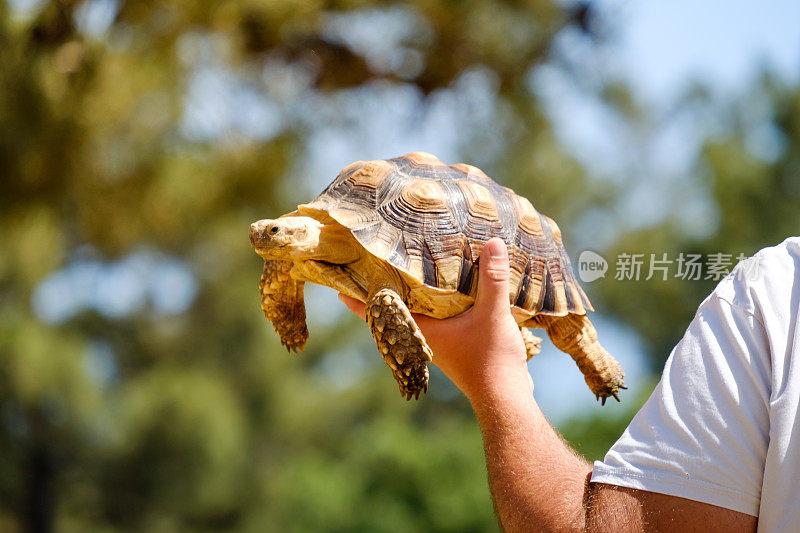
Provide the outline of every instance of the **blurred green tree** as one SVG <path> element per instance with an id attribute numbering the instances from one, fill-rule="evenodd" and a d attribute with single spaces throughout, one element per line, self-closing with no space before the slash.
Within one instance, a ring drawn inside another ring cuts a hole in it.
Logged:
<path id="1" fill-rule="evenodd" d="M 314 127 L 335 115 L 338 95 L 358 96 L 360 87 L 410 87 L 421 107 L 474 71 L 487 78 L 500 110 L 491 127 L 460 140 L 464 153 L 485 154 L 470 160 L 514 174 L 512 185 L 549 206 L 548 214 L 565 221 L 594 200 L 583 170 L 562 151 L 526 82 L 531 69 L 546 59 L 554 36 L 566 26 L 586 28 L 586 10 L 571 11 L 550 0 L 511 4 L 488 2 L 309 2 L 229 0 L 211 2 L 86 0 L 0 2 L 0 433 L 0 528 L 4 531 L 171 530 L 346 531 L 487 531 L 495 527 L 484 477 L 480 438 L 465 402 L 432 395 L 410 408 L 400 401 L 363 328 L 343 316 L 315 325 L 309 350 L 297 359 L 287 357 L 260 315 L 255 287 L 261 266 L 248 246 L 246 228 L 252 220 L 287 210 L 309 185 L 295 179 Z M 480 150 L 483 140 L 511 136 L 513 157 Z M 326 102 L 325 113 L 299 120 L 288 111 L 317 101 Z M 358 35 L 376 31 L 388 49 L 365 48 Z M 565 200 L 562 187 L 585 191 Z M 358 387 L 347 385 L 350 371 L 358 375 Z"/>
<path id="2" fill-rule="evenodd" d="M 610 259 L 623 254 L 643 254 L 644 264 L 640 281 L 615 280 L 614 264 L 606 278 L 594 285 L 600 306 L 637 330 L 646 342 L 654 371 L 659 371 L 672 348 L 682 336 L 697 307 L 726 273 L 732 270 L 739 260 L 800 233 L 800 88 L 786 85 L 779 77 L 765 72 L 749 91 L 737 100 L 721 103 L 714 100 L 709 93 L 699 88 L 687 94 L 680 104 L 694 114 L 715 125 L 704 139 L 685 181 L 675 184 L 677 189 L 668 201 L 668 216 L 654 225 L 623 230 L 603 254 Z M 690 255 L 698 256 L 703 269 L 689 272 L 689 277 L 680 275 L 678 261 L 682 254 L 687 261 Z M 650 259 L 670 261 L 666 278 L 657 270 L 648 281 Z M 701 215 L 687 216 L 681 205 L 699 199 L 705 204 Z M 713 269 L 715 263 L 721 268 L 719 276 Z"/>
<path id="3" fill-rule="evenodd" d="M 610 208 L 619 191 L 590 177 L 560 144 L 529 81 L 532 70 L 550 59 L 559 32 L 593 32 L 593 12 L 582 3 L 571 9 L 551 0 L 518 3 L 425 1 L 400 2 L 219 0 L 211 2 L 92 0 L 0 1 L 0 505 L 1 531 L 196 531 L 486 531 L 495 528 L 485 477 L 479 432 L 467 406 L 437 373 L 434 392 L 410 408 L 399 397 L 362 324 L 347 316 L 317 317 L 306 353 L 289 358 L 261 316 L 255 286 L 262 266 L 249 247 L 246 229 L 252 220 L 291 209 L 293 201 L 310 198 L 316 187 L 300 178 L 318 127 L 349 120 L 337 114 L 342 101 L 361 103 L 367 93 L 389 87 L 408 90 L 423 114 L 444 94 L 455 94 L 476 75 L 488 87 L 490 114 L 485 123 L 466 122 L 456 143 L 464 161 L 480 165 L 561 223 L 567 243 L 588 207 Z M 694 176 L 718 217 L 701 233 L 673 221 L 624 233 L 605 252 L 750 252 L 797 230 L 800 92 L 766 79 L 758 91 L 773 112 L 767 129 L 781 140 L 779 153 L 765 156 L 746 149 L 755 126 L 746 121 L 747 101 L 725 114 L 742 119 L 705 145 Z M 606 280 L 591 288 L 598 304 L 633 326 L 648 340 L 656 369 L 711 283 L 624 283 Z M 589 458 L 597 458 L 627 423 L 624 417 L 613 420 L 578 420 L 564 425 L 565 432 Z M 630 106 L 623 87 L 611 86 L 605 96 L 611 105 Z M 462 106 L 452 120 L 479 110 Z"/>
<path id="4" fill-rule="evenodd" d="M 674 345 L 680 340 L 700 304 L 725 274 L 733 269 L 739 260 L 800 232 L 800 87 L 788 85 L 766 70 L 752 87 L 737 100 L 718 102 L 704 87 L 696 87 L 681 98 L 673 114 L 686 112 L 714 126 L 702 132 L 702 142 L 688 172 L 678 180 L 666 202 L 668 215 L 654 224 L 642 226 L 635 221 L 620 221 L 612 243 L 601 251 L 610 264 L 607 276 L 593 283 L 591 288 L 597 307 L 636 329 L 645 344 L 651 371 L 657 379 Z M 638 398 L 626 398 L 630 411 L 615 418 L 600 415 L 581 417 L 564 422 L 560 428 L 564 436 L 588 459 L 601 459 L 646 398 L 645 394 Z M 624 86 L 612 86 L 616 92 L 605 102 L 629 118 L 634 127 L 641 127 L 653 113 L 636 107 Z M 639 280 L 616 279 L 618 259 L 623 254 L 641 254 L 642 266 Z M 678 262 L 682 255 L 687 260 L 694 254 L 701 266 L 699 271 L 686 267 L 680 272 Z M 653 264 L 667 268 L 666 276 L 656 269 L 649 280 L 649 267 L 653 260 L 668 262 Z M 701 211 L 683 209 L 686 204 L 703 204 Z M 722 268 L 719 275 L 708 269 L 715 261 Z M 624 194 L 619 194 L 618 203 L 625 202 Z M 643 389 L 646 393 L 656 385 L 652 385 Z"/>

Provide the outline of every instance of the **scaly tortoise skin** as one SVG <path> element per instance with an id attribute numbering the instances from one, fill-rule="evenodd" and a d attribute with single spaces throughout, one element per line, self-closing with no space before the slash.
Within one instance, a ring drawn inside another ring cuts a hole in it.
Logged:
<path id="1" fill-rule="evenodd" d="M 277 219 L 255 221 L 250 227 L 251 244 L 265 262 L 260 284 L 263 311 L 289 351 L 302 350 L 308 338 L 303 297 L 303 282 L 323 284 L 366 303 L 366 317 L 380 352 L 400 386 L 401 393 L 407 400 L 427 390 L 428 376 L 427 364 L 433 356 L 411 312 L 446 319 L 470 308 L 477 292 L 478 263 L 484 243 L 494 236 L 502 239 L 508 247 L 510 265 L 509 304 L 523 335 L 529 358 L 540 351 L 540 341 L 526 327 L 544 328 L 556 346 L 573 357 L 597 399 L 617 398 L 625 376 L 618 362 L 598 343 L 596 331 L 585 313 L 593 308 L 576 280 L 562 242 L 560 230 L 554 221 L 536 211 L 528 200 L 499 185 L 477 168 L 466 164 L 446 165 L 430 154 L 418 152 L 388 160 L 359 161 L 348 166 L 316 199 Z"/>

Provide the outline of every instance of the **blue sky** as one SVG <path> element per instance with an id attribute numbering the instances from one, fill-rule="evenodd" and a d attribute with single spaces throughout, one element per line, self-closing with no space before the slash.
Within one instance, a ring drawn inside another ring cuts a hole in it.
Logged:
<path id="1" fill-rule="evenodd" d="M 706 1 L 674 0 L 658 2 L 607 1 L 600 2 L 603 10 L 614 14 L 620 31 L 615 39 L 620 71 L 643 99 L 656 104 L 669 100 L 693 80 L 700 80 L 714 88 L 721 95 L 741 93 L 765 65 L 784 75 L 788 81 L 797 82 L 800 74 L 800 2 L 789 0 L 748 1 L 744 0 Z"/>

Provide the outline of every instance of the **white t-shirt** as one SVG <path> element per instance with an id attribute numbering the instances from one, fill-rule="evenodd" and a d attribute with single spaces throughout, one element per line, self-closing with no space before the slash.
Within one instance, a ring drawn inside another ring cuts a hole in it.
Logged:
<path id="1" fill-rule="evenodd" d="M 716 505 L 759 517 L 759 530 L 774 532 L 800 531 L 800 264 L 800 237 L 791 237 L 776 247 L 766 248 L 748 260 L 741 262 L 700 306 L 683 339 L 675 347 L 666 364 L 660 383 L 602 462 L 595 462 L 591 481 L 668 494 Z"/>

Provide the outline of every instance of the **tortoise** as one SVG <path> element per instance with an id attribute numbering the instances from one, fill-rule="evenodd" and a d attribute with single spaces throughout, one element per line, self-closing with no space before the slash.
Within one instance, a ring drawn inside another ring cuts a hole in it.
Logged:
<path id="1" fill-rule="evenodd" d="M 540 351 L 541 338 L 534 336 L 527 327 L 544 328 L 556 347 L 573 357 L 592 392 L 603 402 L 625 388 L 621 366 L 598 342 L 596 331 L 586 314 L 594 309 L 575 278 L 556 222 L 535 210 L 529 201 L 496 183 L 477 167 L 465 164 L 446 165 L 430 153 L 416 152 L 392 159 L 356 162 L 346 167 L 316 199 L 276 219 L 259 220 L 250 226 L 250 243 L 265 262 L 259 285 L 262 309 L 289 351 L 302 350 L 308 338 L 303 293 L 305 281 L 327 286 L 365 303 L 366 318 L 379 350 L 407 400 L 427 390 L 429 376 L 427 365 L 433 355 L 411 313 L 419 313 L 437 318 L 453 317 L 471 307 L 477 293 L 477 271 L 483 244 L 493 237 L 499 237 L 507 244 L 510 266 L 509 305 L 525 341 L 528 359 Z"/>

